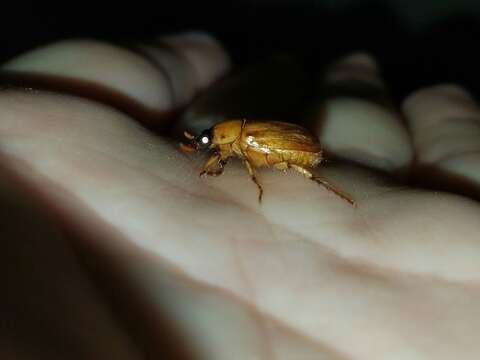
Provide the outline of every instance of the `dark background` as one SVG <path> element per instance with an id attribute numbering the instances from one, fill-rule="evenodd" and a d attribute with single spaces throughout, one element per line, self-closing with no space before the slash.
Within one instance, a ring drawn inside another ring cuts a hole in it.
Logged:
<path id="1" fill-rule="evenodd" d="M 480 36 L 480 2 L 465 0 L 450 1 L 446 0 L 419 1 L 405 0 L 364 1 L 358 0 L 308 0 L 248 1 L 222 2 L 175 0 L 150 2 L 144 1 L 110 3 L 99 1 L 48 2 L 31 0 L 2 4 L 0 61 L 3 61 L 33 47 L 64 38 L 79 37 L 91 37 L 122 43 L 151 39 L 160 34 L 183 30 L 200 29 L 210 31 L 225 43 L 236 64 L 240 66 L 257 61 L 273 53 L 288 52 L 301 54 L 311 66 L 320 68 L 337 57 L 353 51 L 364 50 L 376 56 L 392 91 L 398 99 L 417 87 L 442 82 L 456 82 L 466 87 L 477 96 L 480 92 L 478 68 L 480 57 L 477 51 Z"/>

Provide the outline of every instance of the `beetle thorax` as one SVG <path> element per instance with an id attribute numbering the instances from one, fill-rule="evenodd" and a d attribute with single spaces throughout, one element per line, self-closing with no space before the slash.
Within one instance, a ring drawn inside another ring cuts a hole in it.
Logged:
<path id="1" fill-rule="evenodd" d="M 212 129 L 212 143 L 215 145 L 219 145 L 230 144 L 234 142 L 239 139 L 241 134 L 242 128 L 242 120 L 231 120 L 229 121 L 221 122 L 215 125 Z"/>

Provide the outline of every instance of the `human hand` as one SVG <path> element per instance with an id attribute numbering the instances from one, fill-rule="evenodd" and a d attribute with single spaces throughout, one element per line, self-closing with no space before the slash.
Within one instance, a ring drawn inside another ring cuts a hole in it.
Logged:
<path id="1" fill-rule="evenodd" d="M 475 188 L 479 181 L 476 148 L 478 143 L 479 111 L 472 99 L 457 87 L 441 86 L 418 91 L 407 99 L 403 108 L 411 133 L 406 131 L 396 110 L 357 98 L 332 98 L 325 103 L 317 133 L 331 153 L 360 165 L 339 162 L 317 170 L 357 200 L 357 209 L 319 186 L 295 174 L 263 170 L 258 173 L 265 190 L 263 203 L 258 205 L 255 187 L 240 164 L 232 161 L 220 178 L 199 179 L 197 175 L 202 158 L 180 153 L 175 141 L 148 131 L 129 116 L 115 109 L 83 98 L 38 91 L 7 90 L 1 94 L 0 150 L 10 191 L 22 192 L 23 206 L 12 196 L 6 214 L 12 218 L 6 240 L 20 262 L 6 267 L 23 275 L 9 288 L 12 300 L 3 305 L 11 314 L 10 326 L 14 328 L 6 356 L 24 358 L 52 357 L 49 349 L 57 343 L 67 343 L 60 358 L 111 356 L 116 359 L 139 359 L 146 352 L 154 356 L 170 347 L 176 358 L 237 359 L 428 359 L 474 358 L 480 351 L 475 335 L 479 332 L 477 274 L 480 266 L 478 202 L 452 193 L 461 192 L 459 175 Z M 166 66 L 168 77 L 137 55 L 101 43 L 68 43 L 66 48 L 53 47 L 10 62 L 6 69 L 61 76 L 63 83 L 83 79 L 102 88 L 113 89 L 143 114 L 151 127 L 153 119 L 168 123 L 170 111 L 191 99 L 193 95 L 226 71 L 229 62 L 213 39 L 193 37 L 173 38 L 173 46 L 190 61 L 174 52 L 149 53 Z M 341 60 L 326 76 L 331 84 L 354 80 L 382 87 L 374 63 L 363 55 Z M 422 170 L 448 178 L 451 193 L 398 185 L 391 178 L 417 176 Z M 47 211 L 45 220 L 28 202 L 31 197 Z M 30 309 L 22 322 L 17 321 L 20 310 Z M 49 321 L 47 328 L 36 320 Z M 68 54 L 70 66 L 64 66 Z"/>

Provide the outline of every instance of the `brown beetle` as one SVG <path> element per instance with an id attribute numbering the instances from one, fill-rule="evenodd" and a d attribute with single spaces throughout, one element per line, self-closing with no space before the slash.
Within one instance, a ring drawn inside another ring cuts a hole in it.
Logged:
<path id="1" fill-rule="evenodd" d="M 210 149 L 215 153 L 203 164 L 200 176 L 205 175 L 217 176 L 222 174 L 227 161 L 231 157 L 236 156 L 242 160 L 251 178 L 259 189 L 259 202 L 262 198 L 263 190 L 257 179 L 255 169 L 257 167 L 266 166 L 285 171 L 291 168 L 308 178 L 322 185 L 353 205 L 356 203 L 351 196 L 341 191 L 324 179 L 316 176 L 309 170 L 319 165 L 322 160 L 322 151 L 318 140 L 304 128 L 295 124 L 273 121 L 227 120 L 218 123 L 209 129 L 203 131 L 199 136 L 195 137 L 187 132 L 184 132 L 185 137 L 190 140 L 190 144 L 180 144 L 180 148 L 185 152 Z"/>

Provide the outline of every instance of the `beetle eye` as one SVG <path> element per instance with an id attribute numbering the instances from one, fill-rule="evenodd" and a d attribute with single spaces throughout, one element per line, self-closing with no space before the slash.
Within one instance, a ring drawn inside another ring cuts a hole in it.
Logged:
<path id="1" fill-rule="evenodd" d="M 198 136 L 197 141 L 198 145 L 200 149 L 207 149 L 211 142 L 210 131 L 208 128 L 207 130 L 205 130 Z"/>

